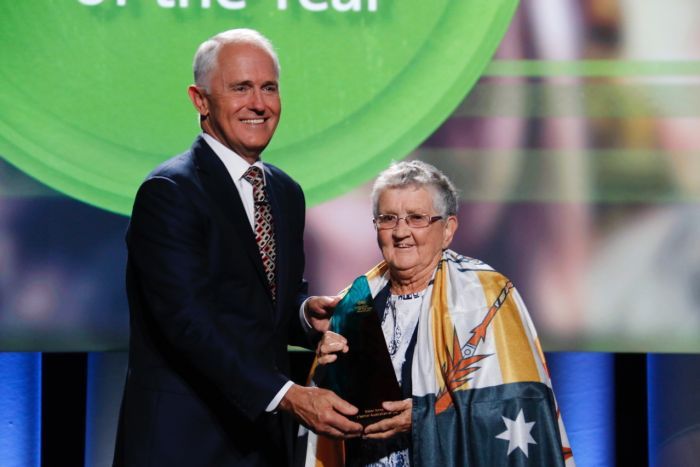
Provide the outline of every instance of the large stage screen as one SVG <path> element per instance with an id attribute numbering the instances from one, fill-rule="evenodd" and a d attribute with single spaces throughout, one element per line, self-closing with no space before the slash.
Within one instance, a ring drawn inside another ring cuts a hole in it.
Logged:
<path id="1" fill-rule="evenodd" d="M 393 160 L 412 158 L 428 161 L 446 172 L 460 189 L 460 225 L 452 249 L 484 261 L 510 277 L 525 299 L 546 350 L 700 352 L 700 57 L 700 4 L 693 0 L 659 2 L 546 0 L 399 0 L 40 0 L 31 2 L 4 2 L 0 8 L 0 103 L 0 350 L 125 350 L 128 339 L 128 309 L 124 290 L 125 248 L 123 239 L 134 194 L 141 180 L 156 164 L 188 148 L 199 131 L 196 113 L 186 95 L 196 45 L 217 32 L 234 27 L 254 27 L 271 39 L 280 55 L 283 114 L 277 133 L 262 158 L 283 168 L 301 183 L 307 196 L 306 273 L 314 293 L 334 294 L 380 260 L 371 220 L 369 194 L 372 178 Z"/>

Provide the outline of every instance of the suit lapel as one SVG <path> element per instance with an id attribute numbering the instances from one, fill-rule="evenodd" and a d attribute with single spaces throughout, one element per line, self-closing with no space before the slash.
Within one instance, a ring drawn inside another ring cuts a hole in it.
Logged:
<path id="1" fill-rule="evenodd" d="M 194 143 L 193 148 L 195 163 L 202 181 L 202 185 L 219 210 L 233 226 L 241 241 L 240 247 L 244 249 L 252 261 L 260 279 L 267 285 L 267 281 L 257 243 L 239 194 L 224 164 L 200 136 Z M 266 286 L 266 290 L 270 289 Z"/>

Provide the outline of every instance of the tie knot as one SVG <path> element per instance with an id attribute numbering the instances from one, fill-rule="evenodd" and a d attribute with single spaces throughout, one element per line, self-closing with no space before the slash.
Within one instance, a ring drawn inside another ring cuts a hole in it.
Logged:
<path id="1" fill-rule="evenodd" d="M 263 174 L 261 169 L 257 166 L 252 165 L 254 166 L 250 166 L 244 174 L 243 177 L 254 187 L 263 188 Z"/>

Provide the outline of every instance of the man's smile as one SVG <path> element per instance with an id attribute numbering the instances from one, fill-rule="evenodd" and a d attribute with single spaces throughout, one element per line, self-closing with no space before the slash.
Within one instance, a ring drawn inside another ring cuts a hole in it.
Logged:
<path id="1" fill-rule="evenodd" d="M 244 119 L 240 120 L 242 123 L 252 125 L 261 124 L 265 122 L 267 120 L 263 118 L 256 118 L 254 119 Z"/>

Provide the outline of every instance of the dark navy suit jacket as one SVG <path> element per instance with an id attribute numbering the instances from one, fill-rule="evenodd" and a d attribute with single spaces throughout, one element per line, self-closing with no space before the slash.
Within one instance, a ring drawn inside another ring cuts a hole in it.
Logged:
<path id="1" fill-rule="evenodd" d="M 298 184 L 276 167 L 265 164 L 266 188 L 273 212 L 277 252 L 276 269 L 277 298 L 271 296 L 255 239 L 239 195 L 223 163 L 200 136 L 189 151 L 162 164 L 150 174 L 137 193 L 127 236 L 128 258 L 126 283 L 130 309 L 130 345 L 129 366 L 121 412 L 114 465 L 137 466 L 229 466 L 286 465 L 291 459 L 293 420 L 284 413 L 265 413 L 265 408 L 289 378 L 288 343 L 301 343 L 303 337 L 297 310 L 305 297 L 303 237 L 305 210 L 303 193 Z"/>

